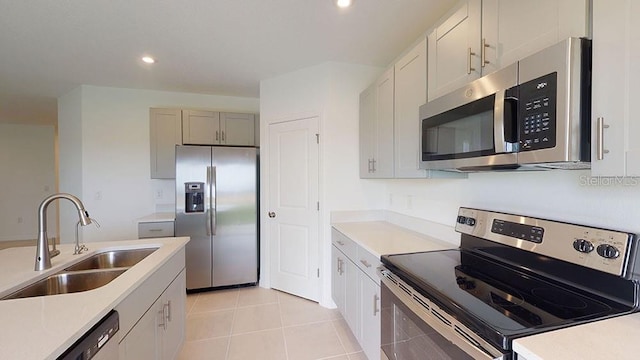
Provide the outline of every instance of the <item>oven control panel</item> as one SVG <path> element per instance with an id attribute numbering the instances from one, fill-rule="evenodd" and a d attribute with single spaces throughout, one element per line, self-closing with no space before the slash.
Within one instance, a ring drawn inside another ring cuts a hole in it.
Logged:
<path id="1" fill-rule="evenodd" d="M 536 243 L 542 243 L 544 232 L 544 228 L 539 226 L 535 226 L 507 221 L 499 219 L 494 219 L 492 223 L 491 232 L 519 239 Z"/>
<path id="2" fill-rule="evenodd" d="M 456 231 L 491 241 L 533 252 L 601 271 L 621 276 L 627 276 L 630 271 L 629 259 L 632 240 L 635 235 L 628 233 L 530 217 L 466 208 L 460 208 L 456 222 Z"/>

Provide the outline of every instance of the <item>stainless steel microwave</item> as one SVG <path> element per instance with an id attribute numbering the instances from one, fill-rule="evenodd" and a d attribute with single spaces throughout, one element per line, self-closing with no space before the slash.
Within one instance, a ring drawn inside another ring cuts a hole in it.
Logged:
<path id="1" fill-rule="evenodd" d="M 570 38 L 472 82 L 466 86 L 446 95 L 435 99 L 420 107 L 421 131 L 421 154 L 420 169 L 449 170 L 465 172 L 495 170 L 526 170 L 560 168 L 565 169 L 576 169 L 590 168 L 591 43 L 588 39 Z"/>

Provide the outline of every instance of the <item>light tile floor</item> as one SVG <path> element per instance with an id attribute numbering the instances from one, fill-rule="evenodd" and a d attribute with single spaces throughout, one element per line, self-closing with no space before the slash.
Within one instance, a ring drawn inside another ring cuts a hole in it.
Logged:
<path id="1" fill-rule="evenodd" d="M 187 295 L 187 318 L 185 343 L 179 357 L 180 359 L 261 360 L 367 360 L 352 333 L 338 311 L 324 308 L 313 302 L 275 290 L 254 287 L 248 288 L 206 292 Z"/>

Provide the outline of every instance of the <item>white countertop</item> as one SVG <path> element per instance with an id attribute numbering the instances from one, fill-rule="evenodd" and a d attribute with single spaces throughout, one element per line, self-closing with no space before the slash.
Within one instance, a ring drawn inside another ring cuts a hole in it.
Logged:
<path id="1" fill-rule="evenodd" d="M 87 243 L 90 251 L 81 255 L 72 255 L 74 244 L 63 244 L 58 248 L 62 253 L 52 259 L 52 268 L 44 271 L 33 271 L 35 247 L 10 248 L 0 251 L 0 297 L 7 295 L 35 281 L 62 270 L 68 266 L 101 251 L 116 249 L 159 247 L 156 251 L 105 286 L 89 291 L 67 294 L 8 300 L 0 300 L 0 313 L 2 317 L 0 328 L 0 359 L 54 359 L 60 355 L 96 323 L 140 285 L 169 259 L 184 247 L 189 240 L 184 236 L 179 238 L 157 238 L 138 240 L 91 243 Z"/>
<path id="2" fill-rule="evenodd" d="M 528 360 L 551 360 L 570 359 L 593 360 L 609 359 L 624 360 L 639 359 L 636 342 L 640 337 L 640 313 L 635 314 L 627 315 L 544 333 L 514 340 L 513 347 L 514 351 Z"/>
<path id="3" fill-rule="evenodd" d="M 446 242 L 439 239 L 415 232 L 399 226 L 383 221 L 364 221 L 362 222 L 351 222 L 333 223 L 332 226 L 337 230 L 360 245 L 366 250 L 379 258 L 385 254 L 394 254 L 458 248 L 458 245 Z"/>
<path id="4" fill-rule="evenodd" d="M 175 221 L 175 213 L 171 212 L 157 212 L 138 219 L 137 220 L 138 223 L 163 222 L 166 222 Z"/>

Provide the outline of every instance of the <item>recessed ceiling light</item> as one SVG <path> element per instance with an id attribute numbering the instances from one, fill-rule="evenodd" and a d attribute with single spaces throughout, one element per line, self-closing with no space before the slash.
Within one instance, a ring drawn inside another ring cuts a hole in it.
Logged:
<path id="1" fill-rule="evenodd" d="M 151 64 L 155 63 L 155 59 L 152 57 L 148 56 L 144 56 L 143 58 L 142 56 L 142 61 L 148 64 Z"/>
<path id="2" fill-rule="evenodd" d="M 335 0 L 335 4 L 340 8 L 346 8 L 351 6 L 353 1 L 351 0 Z"/>

